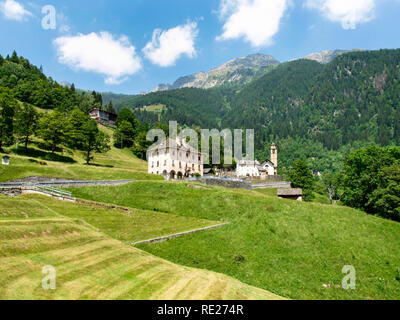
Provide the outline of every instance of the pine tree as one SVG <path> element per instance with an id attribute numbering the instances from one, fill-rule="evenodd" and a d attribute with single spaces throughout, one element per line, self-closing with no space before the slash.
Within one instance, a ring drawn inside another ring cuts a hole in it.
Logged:
<path id="1" fill-rule="evenodd" d="M 14 50 L 12 55 L 10 61 L 15 63 L 19 63 L 19 58 L 16 51 Z"/>
<path id="2" fill-rule="evenodd" d="M 110 113 L 115 114 L 116 114 L 116 110 L 114 109 L 112 101 L 110 101 L 105 110 Z"/>
<path id="3" fill-rule="evenodd" d="M 75 93 L 76 91 L 74 83 L 73 82 L 70 88 L 71 92 Z"/>

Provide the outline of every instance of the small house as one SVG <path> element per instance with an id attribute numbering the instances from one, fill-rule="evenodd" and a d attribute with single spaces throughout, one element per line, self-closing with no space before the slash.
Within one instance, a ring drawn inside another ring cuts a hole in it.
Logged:
<path id="1" fill-rule="evenodd" d="M 116 125 L 117 115 L 103 110 L 97 109 L 99 108 L 95 108 L 90 111 L 89 112 L 90 117 L 100 123 L 103 123 L 111 126 L 115 126 Z"/>
<path id="2" fill-rule="evenodd" d="M 303 190 L 298 188 L 286 188 L 282 189 L 278 189 L 278 197 L 280 198 L 294 200 L 298 201 L 302 201 L 303 199 Z"/>

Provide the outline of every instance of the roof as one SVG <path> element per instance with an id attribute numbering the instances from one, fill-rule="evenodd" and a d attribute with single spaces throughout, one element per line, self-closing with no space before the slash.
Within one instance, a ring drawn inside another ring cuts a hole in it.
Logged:
<path id="1" fill-rule="evenodd" d="M 286 188 L 284 189 L 278 189 L 278 196 L 302 196 L 303 194 L 303 190 L 298 188 Z"/>
<path id="2" fill-rule="evenodd" d="M 249 160 L 241 160 L 237 163 L 240 165 L 253 166 L 259 166 L 260 164 L 256 159 L 255 161 Z"/>
<path id="3" fill-rule="evenodd" d="M 94 111 L 100 111 L 104 113 L 116 116 L 118 115 L 104 110 L 101 110 L 97 108 L 94 108 L 90 110 L 89 113 L 93 112 Z"/>
<path id="4" fill-rule="evenodd" d="M 199 151 L 198 150 L 191 146 L 185 141 L 177 137 L 177 139 L 175 140 L 170 138 L 166 139 L 160 140 L 151 146 L 147 151 L 147 152 L 155 150 L 159 150 L 169 148 L 167 147 L 176 148 L 180 151 L 185 152 L 199 153 Z"/>
<path id="5" fill-rule="evenodd" d="M 263 166 L 266 164 L 271 164 L 269 165 L 275 166 L 273 162 L 269 159 L 264 160 L 261 164 Z"/>

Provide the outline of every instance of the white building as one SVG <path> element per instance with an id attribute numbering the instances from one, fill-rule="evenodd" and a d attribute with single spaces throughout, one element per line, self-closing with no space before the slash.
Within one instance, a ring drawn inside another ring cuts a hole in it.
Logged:
<path id="1" fill-rule="evenodd" d="M 279 173 L 277 172 L 278 166 L 278 151 L 276 145 L 272 143 L 271 150 L 271 160 L 267 159 L 262 163 L 260 164 L 257 160 L 253 161 L 246 160 L 242 160 L 237 163 L 236 175 L 239 177 L 258 177 L 265 178 L 268 176 L 275 176 Z"/>
<path id="2" fill-rule="evenodd" d="M 196 174 L 203 176 L 203 155 L 196 149 L 191 146 L 185 141 L 179 138 L 175 140 L 169 138 L 158 142 L 148 149 L 147 153 L 148 167 L 148 173 L 151 174 L 162 175 L 167 179 L 182 179 L 186 177 L 192 177 Z"/>
<path id="3" fill-rule="evenodd" d="M 259 170 L 260 163 L 256 160 L 257 161 L 244 160 L 242 160 L 237 163 L 236 175 L 239 177 L 259 177 L 261 174 Z"/>
<path id="4" fill-rule="evenodd" d="M 264 175 L 273 176 L 277 174 L 275 165 L 274 164 L 271 160 L 267 159 L 259 166 L 259 170 L 261 174 L 262 177 Z"/>

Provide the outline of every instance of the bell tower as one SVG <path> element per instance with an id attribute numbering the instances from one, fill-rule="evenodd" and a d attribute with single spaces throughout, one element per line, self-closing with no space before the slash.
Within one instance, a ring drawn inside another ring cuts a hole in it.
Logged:
<path id="1" fill-rule="evenodd" d="M 278 151 L 277 147 L 275 143 L 274 142 L 271 146 L 271 162 L 274 164 L 275 168 L 275 174 L 277 174 L 278 164 Z"/>

